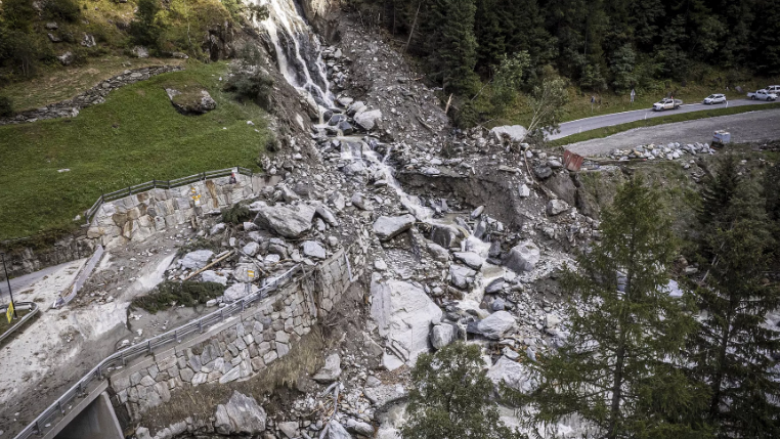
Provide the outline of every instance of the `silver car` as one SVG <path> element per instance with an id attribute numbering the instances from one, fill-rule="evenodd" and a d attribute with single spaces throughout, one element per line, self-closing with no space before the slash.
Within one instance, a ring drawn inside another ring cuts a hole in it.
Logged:
<path id="1" fill-rule="evenodd" d="M 727 100 L 725 95 L 723 94 L 713 94 L 703 99 L 703 104 L 709 105 L 716 104 L 721 104 L 726 102 Z"/>

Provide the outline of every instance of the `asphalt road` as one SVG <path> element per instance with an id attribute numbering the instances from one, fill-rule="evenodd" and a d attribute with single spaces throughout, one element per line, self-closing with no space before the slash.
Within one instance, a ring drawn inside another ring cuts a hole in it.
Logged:
<path id="1" fill-rule="evenodd" d="M 566 145 L 566 149 L 584 156 L 592 156 L 608 154 L 612 150 L 616 148 L 623 149 L 651 143 L 664 145 L 671 142 L 690 143 L 711 141 L 715 130 L 725 130 L 731 133 L 732 142 L 739 143 L 764 142 L 780 138 L 780 108 L 761 111 L 748 112 L 732 115 L 714 117 L 633 129 L 610 136 Z"/>
<path id="2" fill-rule="evenodd" d="M 764 105 L 772 102 L 762 101 L 756 101 L 744 99 L 730 101 L 726 104 L 710 105 L 705 105 L 701 103 L 689 104 L 683 104 L 679 109 L 655 112 L 650 108 L 638 110 L 592 117 L 568 122 L 561 124 L 561 128 L 560 133 L 549 136 L 550 141 L 578 133 L 600 128 L 628 123 L 651 118 L 659 117 L 681 113 L 687 113 L 706 110 L 729 107 L 753 105 Z"/>
<path id="3" fill-rule="evenodd" d="M 70 261 L 62 264 L 45 268 L 36 272 L 10 279 L 11 288 L 14 293 L 22 290 L 45 276 L 52 274 L 74 262 Z M 7 303 L 9 299 L 8 294 L 8 285 L 6 280 L 2 280 L 0 283 L 0 303 Z"/>

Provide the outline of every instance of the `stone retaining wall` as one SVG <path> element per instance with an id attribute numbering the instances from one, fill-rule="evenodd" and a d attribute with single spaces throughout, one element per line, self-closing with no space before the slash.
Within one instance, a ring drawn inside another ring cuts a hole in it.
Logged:
<path id="1" fill-rule="evenodd" d="M 340 251 L 306 274 L 295 279 L 269 297 L 244 312 L 210 328 L 207 332 L 177 346 L 142 359 L 109 377 L 110 387 L 113 391 L 113 404 L 117 407 L 124 406 L 133 422 L 138 421 L 145 412 L 169 401 L 173 390 L 190 388 L 205 384 L 221 384 L 248 379 L 260 373 L 276 360 L 288 354 L 292 346 L 338 303 L 351 282 L 344 251 Z"/>
<path id="2" fill-rule="evenodd" d="M 87 234 L 89 239 L 100 239 L 104 245 L 108 245 L 115 238 L 139 242 L 147 238 L 157 231 L 173 228 L 189 221 L 195 216 L 228 207 L 238 202 L 256 197 L 263 187 L 276 184 L 281 177 L 275 176 L 255 175 L 251 177 L 237 173 L 236 183 L 230 183 L 230 177 L 222 177 L 194 182 L 180 187 L 168 189 L 158 188 L 143 192 L 105 203 L 99 208 L 90 225 Z"/>
<path id="3" fill-rule="evenodd" d="M 0 118 L 0 125 L 14 124 L 66 117 L 74 117 L 78 115 L 80 110 L 88 106 L 104 103 L 106 97 L 111 91 L 130 84 L 148 79 L 159 74 L 182 70 L 181 66 L 161 66 L 157 67 L 149 67 L 125 71 L 121 74 L 104 81 L 88 90 L 81 93 L 73 98 L 40 108 L 19 113 L 14 116 L 6 118 Z"/>

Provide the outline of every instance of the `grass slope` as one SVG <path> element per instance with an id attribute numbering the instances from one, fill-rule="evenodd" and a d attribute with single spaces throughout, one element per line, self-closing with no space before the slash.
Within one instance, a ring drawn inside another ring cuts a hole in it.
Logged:
<path id="1" fill-rule="evenodd" d="M 73 218 L 90 207 L 100 194 L 154 179 L 172 179 L 208 170 L 239 166 L 257 169 L 256 159 L 270 133 L 265 127 L 264 114 L 258 106 L 237 104 L 230 96 L 221 92 L 219 77 L 225 74 L 226 64 L 218 63 L 205 65 L 191 60 L 186 67 L 186 71 L 169 73 L 117 90 L 109 95 L 105 104 L 85 108 L 77 118 L 50 120 L 27 124 L 0 127 L 0 214 L 0 240 L 75 227 Z M 184 116 L 176 113 L 163 88 L 173 86 L 180 90 L 203 85 L 218 103 L 216 110 L 201 116 Z M 248 125 L 247 120 L 252 120 L 257 126 Z M 62 169 L 71 169 L 67 172 L 57 172 Z"/>
<path id="2" fill-rule="evenodd" d="M 780 102 L 771 104 L 756 106 L 745 106 L 717 109 L 678 114 L 644 120 L 586 131 L 548 142 L 548 146 L 562 146 L 593 139 L 607 137 L 614 134 L 636 128 L 653 126 L 699 119 L 730 115 L 754 111 L 760 111 L 780 108 Z"/>

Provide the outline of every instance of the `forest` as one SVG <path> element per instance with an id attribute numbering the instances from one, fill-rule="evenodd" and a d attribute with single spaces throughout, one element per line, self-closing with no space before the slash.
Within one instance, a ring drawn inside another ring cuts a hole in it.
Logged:
<path id="1" fill-rule="evenodd" d="M 460 108 L 477 106 L 476 113 L 502 113 L 500 101 L 513 98 L 511 93 L 495 93 L 500 77 L 502 65 L 512 61 L 522 72 L 513 84 L 528 94 L 546 78 L 557 75 L 586 92 L 604 92 L 627 93 L 631 91 L 662 89 L 659 81 L 672 80 L 684 87 L 688 81 L 699 81 L 714 71 L 723 75 L 722 82 L 733 87 L 739 75 L 772 76 L 780 73 L 780 2 L 772 0 L 425 0 L 372 0 L 382 16 L 382 23 L 397 39 L 407 39 L 409 52 L 419 56 L 431 79 L 439 83 L 446 93 L 462 97 Z M 482 99 L 482 95 L 502 95 L 491 99 Z M 487 82 L 492 90 L 482 90 Z"/>

